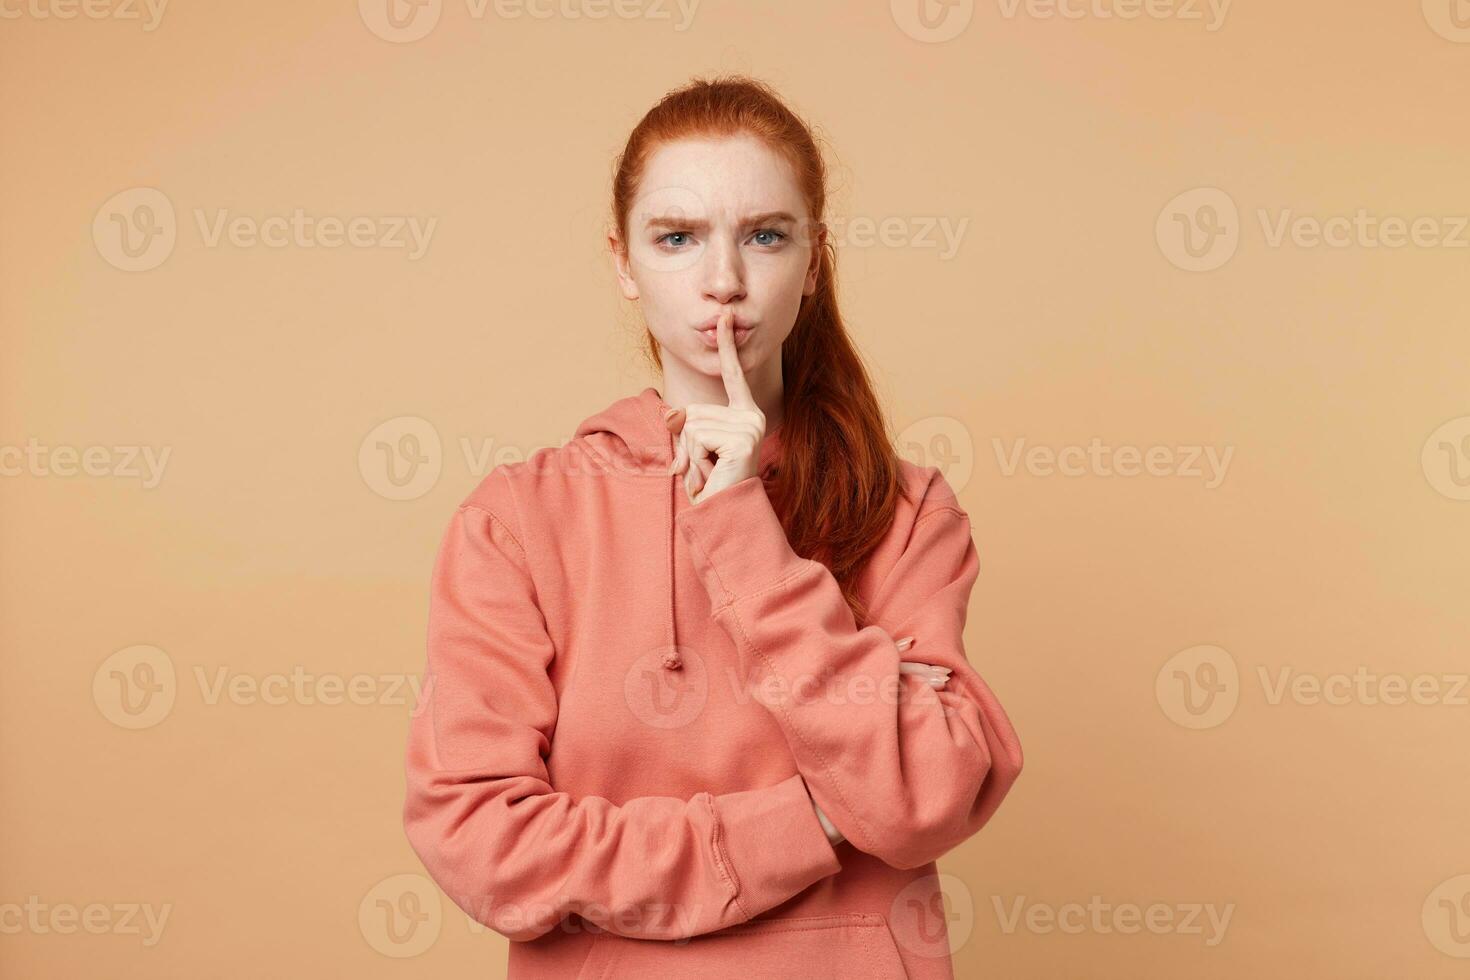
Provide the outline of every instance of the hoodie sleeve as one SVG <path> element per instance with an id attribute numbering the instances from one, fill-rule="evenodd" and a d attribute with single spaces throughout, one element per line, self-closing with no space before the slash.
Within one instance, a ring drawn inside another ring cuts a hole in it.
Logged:
<path id="1" fill-rule="evenodd" d="M 440 547 L 432 577 L 424 690 L 409 727 L 403 821 L 407 838 L 434 880 L 469 916 L 513 940 L 531 940 L 551 930 L 569 913 L 578 913 L 616 934 L 641 939 L 678 940 L 744 922 L 842 869 L 799 772 L 770 787 L 716 795 L 700 792 L 689 799 L 647 796 L 616 804 L 598 796 L 575 798 L 551 785 L 546 764 L 559 703 L 547 670 L 555 652 L 540 611 L 519 535 L 498 513 L 465 503 L 455 512 Z"/>
<path id="2" fill-rule="evenodd" d="M 967 659 L 962 636 L 978 563 L 969 520 L 938 470 L 932 467 L 905 549 L 870 601 L 870 624 L 860 630 L 830 570 L 793 552 L 760 478 L 752 476 L 686 509 L 676 518 L 713 604 L 714 616 L 735 643 L 750 684 L 766 686 L 774 696 L 761 699 L 779 723 L 812 795 L 832 822 L 855 847 L 901 869 L 921 867 L 964 841 L 987 823 L 1018 776 L 1023 756 L 1016 732 L 995 695 Z M 953 669 L 945 689 L 936 691 L 916 675 L 899 673 L 899 660 L 922 661 Z M 895 640 L 908 636 L 916 639 L 901 655 Z"/>

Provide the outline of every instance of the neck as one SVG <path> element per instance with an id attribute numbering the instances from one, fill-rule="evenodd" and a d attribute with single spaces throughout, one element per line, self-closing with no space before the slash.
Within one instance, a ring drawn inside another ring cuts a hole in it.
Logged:
<path id="1" fill-rule="evenodd" d="M 711 376 L 693 371 L 682 365 L 668 360 L 665 367 L 663 382 L 659 389 L 663 401 L 674 409 L 697 403 L 727 405 L 728 400 L 722 377 L 718 374 Z M 779 355 L 745 374 L 746 380 L 756 403 L 765 417 L 767 433 L 775 429 L 783 421 L 783 381 Z"/>

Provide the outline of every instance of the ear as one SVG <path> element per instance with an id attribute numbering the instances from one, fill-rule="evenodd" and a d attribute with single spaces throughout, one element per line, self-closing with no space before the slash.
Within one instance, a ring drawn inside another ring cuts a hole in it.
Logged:
<path id="1" fill-rule="evenodd" d="M 827 227 L 824 221 L 817 225 L 811 257 L 803 290 L 803 296 L 811 296 L 815 291 L 820 263 L 827 236 Z"/>
<path id="2" fill-rule="evenodd" d="M 619 239 L 615 231 L 610 231 L 608 235 L 608 246 L 614 262 L 615 271 L 618 277 L 620 290 L 625 298 L 631 301 L 639 298 L 638 286 L 631 273 L 631 269 L 626 248 Z"/>

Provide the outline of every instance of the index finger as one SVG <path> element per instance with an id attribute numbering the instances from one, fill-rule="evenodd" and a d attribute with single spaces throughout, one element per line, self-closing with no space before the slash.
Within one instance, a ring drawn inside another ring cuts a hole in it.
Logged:
<path id="1" fill-rule="evenodd" d="M 733 312 L 727 308 L 721 315 L 716 326 L 717 340 L 721 365 L 721 371 L 729 406 L 746 409 L 755 407 L 755 402 L 740 364 L 733 332 Z"/>

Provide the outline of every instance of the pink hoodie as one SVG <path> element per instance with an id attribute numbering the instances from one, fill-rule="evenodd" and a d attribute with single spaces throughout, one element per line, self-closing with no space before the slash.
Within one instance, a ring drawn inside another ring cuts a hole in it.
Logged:
<path id="1" fill-rule="evenodd" d="M 878 978 L 952 978 L 946 918 L 934 861 L 985 825 L 1019 775 L 1023 752 L 1007 714 L 966 656 L 961 637 L 979 564 L 968 518 L 937 469 L 901 462 L 908 497 L 858 582 L 874 623 L 860 631 L 829 569 L 792 551 L 764 485 L 780 458 L 780 427 L 766 433 L 756 476 L 692 505 L 678 476 L 663 475 L 674 453 L 659 391 L 649 386 L 583 421 L 569 443 L 493 469 L 455 512 L 442 541 L 431 583 L 424 703 L 410 722 L 404 831 L 430 874 L 466 914 L 510 938 L 510 980 Z M 942 691 L 898 669 L 902 659 L 948 666 L 954 671 Z M 847 838 L 834 847 L 821 829 L 812 800 Z"/>

